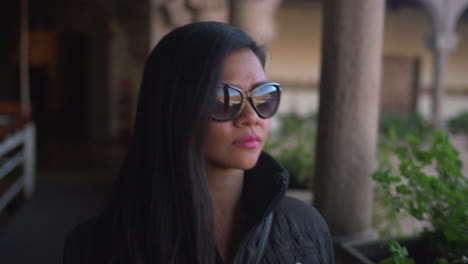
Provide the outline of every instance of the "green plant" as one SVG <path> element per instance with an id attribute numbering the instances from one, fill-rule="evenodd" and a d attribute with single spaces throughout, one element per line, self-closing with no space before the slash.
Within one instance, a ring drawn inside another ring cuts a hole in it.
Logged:
<path id="1" fill-rule="evenodd" d="M 315 122 L 316 118 L 314 113 L 310 114 L 305 117 L 293 112 L 279 116 L 280 127 L 278 131 L 269 138 L 265 145 L 264 149 L 271 154 L 289 171 L 291 178 L 290 187 L 303 187 L 301 188 L 311 187 L 311 179 L 314 168 L 315 154 L 315 145 L 316 133 Z"/>
<path id="2" fill-rule="evenodd" d="M 380 261 L 379 260 L 379 264 L 415 264 L 414 260 L 408 257 L 408 252 L 406 248 L 401 246 L 397 241 L 389 241 L 385 243 L 382 245 L 390 250 L 388 251 L 392 254 L 390 256 Z"/>
<path id="3" fill-rule="evenodd" d="M 390 168 L 383 168 L 373 173 L 372 177 L 383 189 L 390 199 L 392 207 L 398 211 L 402 210 L 407 212 L 416 219 L 429 221 L 434 229 L 426 232 L 436 240 L 436 246 L 440 256 L 439 263 L 461 263 L 468 255 L 468 179 L 461 174 L 462 163 L 458 157 L 458 152 L 450 143 L 447 136 L 442 132 L 436 131 L 429 147 L 424 148 L 420 138 L 412 135 L 406 137 L 406 143 L 398 145 L 393 149 L 399 160 L 399 165 L 397 170 Z"/>
<path id="4" fill-rule="evenodd" d="M 392 209 L 391 200 L 385 192 L 381 187 L 377 186 L 375 190 L 374 197 L 374 201 L 372 215 L 372 224 L 373 228 L 377 231 L 380 238 L 390 238 L 401 237 L 405 236 L 401 225 L 400 220 L 402 216 L 402 212 L 398 212 Z"/>
<path id="5" fill-rule="evenodd" d="M 465 111 L 449 119 L 447 123 L 449 131 L 453 133 L 463 133 L 468 134 L 468 111 Z"/>
<path id="6" fill-rule="evenodd" d="M 416 135 L 426 141 L 434 128 L 430 123 L 419 114 L 409 115 L 411 116 L 395 115 L 385 115 L 381 117 L 379 125 L 378 160 L 380 169 L 392 169 L 395 162 L 395 155 L 393 151 L 396 145 L 404 141 L 406 135 L 410 133 Z M 396 211 L 391 209 L 391 199 L 378 184 L 375 189 L 372 222 L 373 227 L 377 230 L 381 238 L 398 237 L 404 236 L 400 223 L 400 219 L 404 216 Z"/>
<path id="7" fill-rule="evenodd" d="M 429 121 L 425 119 L 419 114 L 409 115 L 411 116 L 395 115 L 386 115 L 381 117 L 379 125 L 378 157 L 380 170 L 393 169 L 396 158 L 394 152 L 395 146 L 404 142 L 406 135 L 411 134 L 415 135 L 421 139 L 420 144 L 426 144 L 430 137 L 434 133 L 435 128 Z M 379 186 L 375 187 L 373 218 L 372 220 L 374 228 L 378 231 L 380 237 L 386 238 L 391 237 L 401 237 L 405 235 L 399 221 L 402 217 L 406 217 L 405 213 L 395 211 L 391 209 L 392 205 L 392 201 L 389 196 L 385 194 L 385 190 Z"/>
<path id="8" fill-rule="evenodd" d="M 393 168 L 391 157 L 393 156 L 395 146 L 405 141 L 407 135 L 412 135 L 420 139 L 418 143 L 423 144 L 429 140 L 430 136 L 434 134 L 435 128 L 431 123 L 419 114 L 417 113 L 409 116 L 393 115 L 385 115 L 380 119 L 379 128 L 379 142 L 378 146 L 379 160 L 379 168 Z"/>

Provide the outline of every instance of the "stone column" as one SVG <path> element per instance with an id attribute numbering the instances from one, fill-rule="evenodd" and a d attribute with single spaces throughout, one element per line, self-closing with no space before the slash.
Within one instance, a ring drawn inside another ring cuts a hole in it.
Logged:
<path id="1" fill-rule="evenodd" d="M 227 0 L 187 0 L 187 6 L 193 11 L 194 15 L 194 21 L 216 21 L 228 23 L 228 19 Z"/>
<path id="2" fill-rule="evenodd" d="M 240 28 L 246 32 L 251 36 L 259 43 L 266 46 L 270 45 L 276 34 L 276 27 L 274 15 L 282 0 L 230 0 L 230 23 L 235 26 Z"/>
<path id="3" fill-rule="evenodd" d="M 162 37 L 177 27 L 194 22 L 207 21 L 218 21 L 228 23 L 228 14 L 226 0 L 150 0 L 150 8 L 149 12 L 150 22 L 150 49 L 152 49 L 159 41 Z"/>
<path id="4" fill-rule="evenodd" d="M 345 239 L 369 238 L 373 233 L 371 229 L 371 217 L 373 193 L 373 184 L 370 176 L 376 167 L 376 149 L 379 109 L 379 104 L 384 18 L 384 0 L 328 0 L 323 2 L 324 6 L 321 79 L 320 84 L 320 101 L 319 110 L 314 204 L 324 217 L 335 240 Z"/>
<path id="5" fill-rule="evenodd" d="M 468 0 L 420 0 L 420 1 L 426 9 L 429 15 L 432 27 L 431 30 L 432 32 L 428 39 L 428 46 L 431 50 L 433 54 L 433 77 L 431 118 L 435 125 L 440 126 L 442 119 L 441 115 L 443 111 L 441 102 L 444 92 L 444 86 L 445 80 L 447 59 L 450 52 L 457 48 L 458 41 L 458 37 L 455 31 L 455 27 L 459 18 L 468 5 Z"/>
<path id="6" fill-rule="evenodd" d="M 435 125 L 439 127 L 441 126 L 443 109 L 441 101 L 444 95 L 444 90 L 448 55 L 449 57 L 450 52 L 454 50 L 457 45 L 458 41 L 458 36 L 455 34 L 436 34 L 436 36 L 431 36 L 428 40 L 428 45 L 432 52 L 433 58 L 433 82 L 432 86 L 431 117 L 432 121 Z"/>
<path id="7" fill-rule="evenodd" d="M 149 17 L 149 21 L 150 25 L 149 30 L 149 53 L 164 35 L 168 33 L 172 29 L 163 21 L 165 20 L 164 13 L 162 9 L 164 5 L 163 5 L 165 1 L 161 0 L 150 0 Z"/>

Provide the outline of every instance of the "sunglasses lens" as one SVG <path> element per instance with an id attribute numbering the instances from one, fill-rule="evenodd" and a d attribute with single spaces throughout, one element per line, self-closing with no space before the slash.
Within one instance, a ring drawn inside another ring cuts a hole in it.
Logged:
<path id="1" fill-rule="evenodd" d="M 253 101 L 256 108 L 258 112 L 262 117 L 267 118 L 273 116 L 276 112 L 279 106 L 280 92 L 279 88 L 277 86 L 270 84 L 257 88 L 254 92 Z"/>
<path id="2" fill-rule="evenodd" d="M 233 120 L 240 110 L 242 106 L 243 99 L 242 94 L 238 91 L 234 89 L 227 86 L 224 86 L 217 89 L 216 102 L 214 109 L 210 115 L 215 119 L 221 121 Z"/>

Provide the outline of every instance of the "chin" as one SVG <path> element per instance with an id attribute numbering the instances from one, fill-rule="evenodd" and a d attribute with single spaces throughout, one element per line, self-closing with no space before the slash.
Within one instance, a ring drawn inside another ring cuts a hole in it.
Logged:
<path id="1" fill-rule="evenodd" d="M 260 155 L 256 155 L 248 154 L 242 153 L 244 154 L 232 155 L 226 159 L 211 159 L 211 164 L 215 165 L 215 166 L 227 169 L 231 169 L 248 170 L 252 169 L 257 163 L 259 156 Z"/>
<path id="2" fill-rule="evenodd" d="M 250 154 L 243 155 L 243 156 L 236 160 L 238 162 L 233 162 L 236 164 L 232 164 L 239 169 L 248 170 L 253 168 L 257 164 L 259 157 L 260 153 L 254 155 Z"/>
<path id="3" fill-rule="evenodd" d="M 219 168 L 228 169 L 249 170 L 256 166 L 261 153 L 261 148 L 256 149 L 230 149 L 227 151 L 209 153 L 207 156 L 208 163 L 214 166 Z"/>
<path id="4" fill-rule="evenodd" d="M 249 170 L 255 167 L 256 163 L 255 161 L 255 163 L 247 164 L 244 165 L 239 167 L 238 169 L 247 170 Z"/>

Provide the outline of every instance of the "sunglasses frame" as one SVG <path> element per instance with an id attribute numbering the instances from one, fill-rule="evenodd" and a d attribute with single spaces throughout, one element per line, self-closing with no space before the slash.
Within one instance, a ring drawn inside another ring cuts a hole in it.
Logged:
<path id="1" fill-rule="evenodd" d="M 228 119 L 220 119 L 213 116 L 213 114 L 210 114 L 213 119 L 219 122 L 224 122 L 231 121 L 237 118 L 243 110 L 245 103 L 246 99 L 249 101 L 252 107 L 259 117 L 264 119 L 271 118 L 277 111 L 279 107 L 280 103 L 282 87 L 279 83 L 272 82 L 268 82 L 260 85 L 256 87 L 249 91 L 245 91 L 240 88 L 230 84 L 223 84 L 225 83 L 220 84 L 223 88 L 226 87 L 233 89 L 237 91 L 241 94 L 242 102 L 238 112 L 232 117 Z M 259 112 L 253 101 L 255 91 L 266 86 L 275 86 L 278 92 L 278 102 L 273 112 L 269 115 L 265 115 Z"/>

